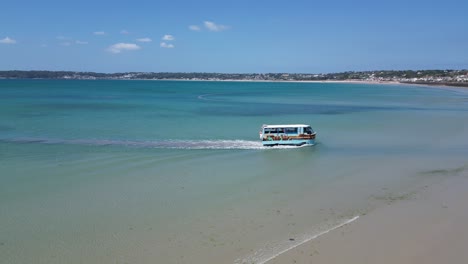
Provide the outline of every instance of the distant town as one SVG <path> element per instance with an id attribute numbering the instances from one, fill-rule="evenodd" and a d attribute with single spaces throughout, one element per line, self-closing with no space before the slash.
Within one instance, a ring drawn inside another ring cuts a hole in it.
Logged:
<path id="1" fill-rule="evenodd" d="M 415 70 L 395 71 L 391 70 L 373 71 L 352 71 L 336 73 L 322 73 L 318 74 L 296 73 L 195 73 L 142 72 L 107 73 L 85 72 L 61 71 L 23 71 L 14 70 L 10 71 L 0 71 L 0 79 L 59 79 L 92 80 L 102 79 L 113 80 L 195 80 L 218 81 L 324 81 L 356 81 L 380 83 L 385 82 L 411 83 L 418 84 L 441 85 L 461 86 L 468 87 L 468 70 Z"/>

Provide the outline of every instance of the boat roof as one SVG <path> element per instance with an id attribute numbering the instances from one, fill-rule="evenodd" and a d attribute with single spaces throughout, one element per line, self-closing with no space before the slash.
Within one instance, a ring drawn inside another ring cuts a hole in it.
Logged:
<path id="1" fill-rule="evenodd" d="M 263 128 L 280 128 L 301 127 L 310 127 L 310 125 L 300 124 L 286 124 L 282 125 L 264 125 Z"/>

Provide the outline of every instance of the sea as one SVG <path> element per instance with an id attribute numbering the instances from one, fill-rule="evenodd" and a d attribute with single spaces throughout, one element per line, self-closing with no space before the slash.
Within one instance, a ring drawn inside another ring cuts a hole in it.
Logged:
<path id="1" fill-rule="evenodd" d="M 147 263 L 173 264 L 178 263 L 263 263 L 286 251 L 348 223 L 356 221 L 379 208 L 410 199 L 417 199 L 418 193 L 431 185 L 455 176 L 468 168 L 468 94 L 467 89 L 388 84 L 195 81 L 96 80 L 0 80 L 0 263 L 23 263 L 84 263 L 88 264 Z M 316 145 L 301 147 L 263 147 L 258 134 L 262 124 L 310 124 L 317 133 Z"/>

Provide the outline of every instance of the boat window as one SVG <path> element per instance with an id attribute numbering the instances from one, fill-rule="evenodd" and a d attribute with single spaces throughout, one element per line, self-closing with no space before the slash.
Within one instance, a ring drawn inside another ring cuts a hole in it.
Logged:
<path id="1" fill-rule="evenodd" d="M 277 133 L 277 128 L 265 128 L 264 131 L 265 134 Z"/>
<path id="2" fill-rule="evenodd" d="M 310 127 L 304 127 L 304 134 L 312 134 L 313 132 L 312 128 Z"/>
<path id="3" fill-rule="evenodd" d="M 298 128 L 296 127 L 293 127 L 289 128 L 284 129 L 286 130 L 285 133 L 290 134 L 297 134 L 298 132 Z"/>

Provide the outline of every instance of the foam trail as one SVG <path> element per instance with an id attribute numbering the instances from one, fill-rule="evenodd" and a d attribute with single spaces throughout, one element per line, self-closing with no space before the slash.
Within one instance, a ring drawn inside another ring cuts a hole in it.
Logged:
<path id="1" fill-rule="evenodd" d="M 299 148 L 295 146 L 286 146 L 264 147 L 261 142 L 257 141 L 241 140 L 170 140 L 148 141 L 111 140 L 103 139 L 66 139 L 44 138 L 10 138 L 6 139 L 0 139 L 0 141 L 14 143 L 25 143 L 48 144 L 82 145 L 93 146 L 120 146 L 146 148 L 171 149 L 217 149 L 221 150 L 236 149 L 242 150 L 265 149 L 282 149 Z"/>
<path id="2" fill-rule="evenodd" d="M 287 245 L 283 245 L 267 246 L 266 249 L 258 250 L 253 254 L 247 257 L 240 259 L 235 260 L 234 264 L 245 264 L 247 263 L 264 264 L 273 259 L 301 245 L 319 237 L 332 231 L 339 228 L 351 223 L 359 218 L 359 216 L 356 216 L 326 230 L 314 235 L 310 236 L 304 236 L 300 239 L 296 239 L 293 244 L 288 243 Z"/>

